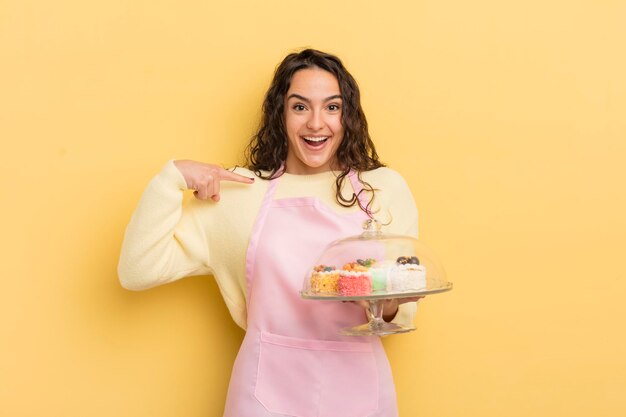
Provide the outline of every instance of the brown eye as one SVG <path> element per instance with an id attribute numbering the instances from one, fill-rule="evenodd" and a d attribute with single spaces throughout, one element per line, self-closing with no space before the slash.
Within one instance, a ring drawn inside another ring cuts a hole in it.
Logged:
<path id="1" fill-rule="evenodd" d="M 293 106 L 293 109 L 297 111 L 304 111 L 306 109 L 304 105 L 298 104 L 297 104 Z"/>
<path id="2" fill-rule="evenodd" d="M 340 109 L 340 107 L 336 104 L 332 104 L 328 106 L 328 109 L 331 111 L 336 111 Z"/>

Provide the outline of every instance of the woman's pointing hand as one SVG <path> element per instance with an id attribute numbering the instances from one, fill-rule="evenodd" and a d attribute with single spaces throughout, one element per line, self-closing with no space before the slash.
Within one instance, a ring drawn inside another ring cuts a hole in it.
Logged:
<path id="1" fill-rule="evenodd" d="M 254 183 L 254 178 L 250 178 L 227 170 L 219 166 L 212 164 L 207 164 L 195 161 L 187 160 L 175 160 L 174 164 L 184 177 L 188 189 L 194 190 L 195 197 L 201 200 L 211 199 L 216 202 L 220 200 L 220 181 L 231 181 L 249 184 Z"/>

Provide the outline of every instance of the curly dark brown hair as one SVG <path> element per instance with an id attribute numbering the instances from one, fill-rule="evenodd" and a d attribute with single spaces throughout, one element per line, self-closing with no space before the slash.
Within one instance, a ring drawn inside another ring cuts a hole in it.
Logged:
<path id="1" fill-rule="evenodd" d="M 335 76 L 338 82 L 343 103 L 342 108 L 342 123 L 344 130 L 344 137 L 336 153 L 336 160 L 339 164 L 341 171 L 336 178 L 336 201 L 345 208 L 357 204 L 371 217 L 370 208 L 375 190 L 360 177 L 361 172 L 385 166 L 379 159 L 373 142 L 368 131 L 368 124 L 360 102 L 360 92 L 356 81 L 343 65 L 340 59 L 333 55 L 312 49 L 305 49 L 300 52 L 289 54 L 276 68 L 272 82 L 265 96 L 262 108 L 262 118 L 259 128 L 246 149 L 246 164 L 259 178 L 270 179 L 282 175 L 280 169 L 287 157 L 288 151 L 288 142 L 284 117 L 284 99 L 289 89 L 292 78 L 297 71 L 312 68 L 317 68 L 327 71 Z M 356 171 L 360 182 L 364 185 L 364 190 L 372 194 L 368 204 L 364 207 L 356 194 L 346 199 L 341 193 L 342 187 L 346 177 L 352 169 Z M 262 171 L 269 172 L 264 175 Z"/>

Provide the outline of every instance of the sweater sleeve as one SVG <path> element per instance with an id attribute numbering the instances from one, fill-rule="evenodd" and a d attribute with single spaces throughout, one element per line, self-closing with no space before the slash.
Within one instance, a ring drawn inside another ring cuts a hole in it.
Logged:
<path id="1" fill-rule="evenodd" d="M 158 175 L 153 178 L 144 192 L 126 230 L 118 266 L 118 276 L 123 287 L 132 290 L 141 290 L 171 282 L 186 276 L 210 274 L 208 246 L 201 227 L 198 227 L 196 218 L 192 209 L 183 209 L 183 192 L 186 188 L 185 180 L 172 161 L 169 161 Z"/>
<path id="2" fill-rule="evenodd" d="M 418 237 L 418 214 L 414 198 L 408 185 L 401 175 L 394 171 L 389 169 L 385 169 L 385 173 L 388 181 L 381 196 L 381 207 L 387 207 L 387 216 L 386 220 L 390 222 L 388 228 L 389 233 Z M 397 324 L 412 328 L 418 304 L 414 302 L 400 304 L 396 315 L 391 322 Z M 385 218 L 385 213 L 380 214 Z"/>

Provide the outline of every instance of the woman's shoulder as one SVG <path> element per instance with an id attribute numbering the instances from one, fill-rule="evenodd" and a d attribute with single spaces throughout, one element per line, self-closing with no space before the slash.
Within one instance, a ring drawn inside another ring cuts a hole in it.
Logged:
<path id="1" fill-rule="evenodd" d="M 390 189 L 407 189 L 408 185 L 402 175 L 397 171 L 388 167 L 380 167 L 372 170 L 361 172 L 361 179 L 369 183 L 372 187 L 385 190 Z"/>
<path id="2" fill-rule="evenodd" d="M 364 172 L 361 177 L 365 181 L 369 183 L 375 190 L 374 201 L 377 219 L 388 226 L 386 230 L 390 233 L 403 234 L 417 236 L 417 222 L 418 214 L 413 195 L 406 181 L 400 173 L 388 167 L 382 167 L 370 171 Z"/>
<path id="3" fill-rule="evenodd" d="M 392 206 L 396 205 L 405 206 L 414 206 L 415 204 L 412 192 L 408 184 L 400 173 L 393 169 L 386 167 L 381 167 L 376 169 L 362 173 L 361 179 L 372 187 L 375 191 L 375 197 L 381 206 Z"/>

